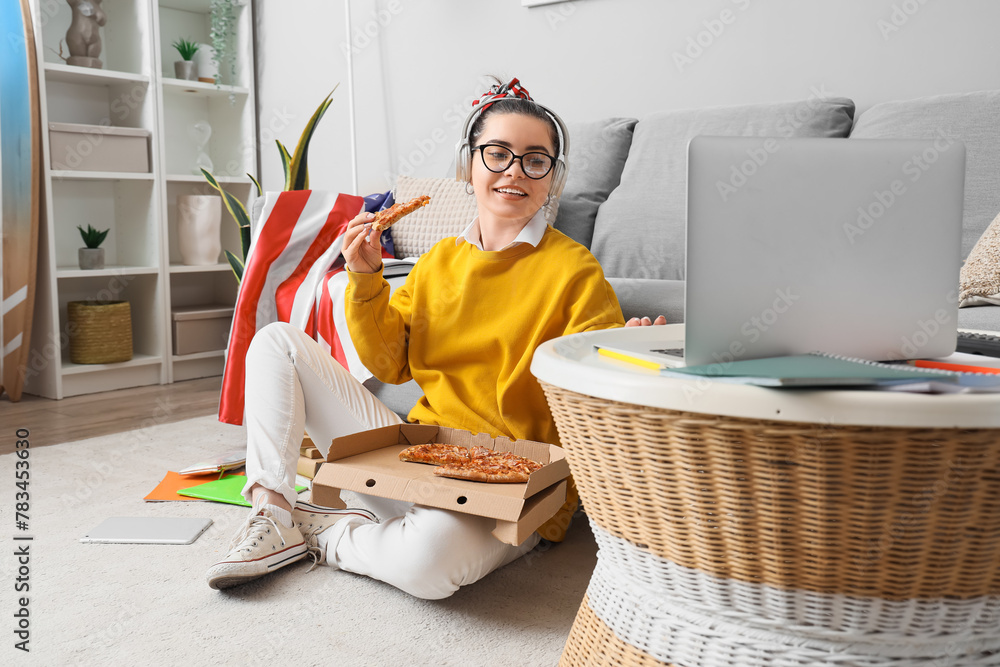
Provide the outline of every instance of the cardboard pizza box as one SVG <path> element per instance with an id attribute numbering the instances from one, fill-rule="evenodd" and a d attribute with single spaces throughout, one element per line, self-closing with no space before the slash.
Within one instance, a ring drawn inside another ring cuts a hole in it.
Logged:
<path id="1" fill-rule="evenodd" d="M 565 502 L 569 467 L 562 449 L 554 445 L 526 440 L 514 440 L 432 425 L 402 424 L 370 430 L 332 440 L 328 456 L 313 480 L 312 500 L 319 505 L 332 506 L 339 502 L 341 489 L 492 518 L 498 522 L 493 535 L 505 543 L 520 544 L 543 523 L 553 516 Z M 527 483 L 519 484 L 494 484 L 446 478 L 433 475 L 434 466 L 400 461 L 397 454 L 410 445 L 434 442 L 464 446 L 482 446 L 501 451 L 509 451 L 542 463 L 543 467 L 531 474 Z"/>

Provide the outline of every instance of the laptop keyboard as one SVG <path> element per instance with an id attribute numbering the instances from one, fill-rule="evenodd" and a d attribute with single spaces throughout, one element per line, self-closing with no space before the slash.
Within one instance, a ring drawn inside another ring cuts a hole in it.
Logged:
<path id="1" fill-rule="evenodd" d="M 958 330 L 957 349 L 958 352 L 977 354 L 994 357 L 1000 357 L 1000 332 L 993 333 L 989 332 L 966 330 Z"/>

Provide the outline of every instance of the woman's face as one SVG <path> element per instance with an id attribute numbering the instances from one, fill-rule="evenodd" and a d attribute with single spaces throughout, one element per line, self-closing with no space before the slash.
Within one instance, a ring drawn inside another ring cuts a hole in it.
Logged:
<path id="1" fill-rule="evenodd" d="M 471 179 L 477 200 L 480 218 L 525 223 L 542 207 L 547 197 L 554 169 L 541 179 L 532 179 L 525 176 L 520 159 L 515 159 L 503 173 L 495 173 L 486 168 L 479 149 L 472 152 L 472 168 Z M 504 146 L 517 155 L 522 155 L 527 152 L 542 152 L 554 157 L 554 148 L 548 124 L 539 118 L 518 114 L 505 113 L 488 116 L 481 136 L 475 145 L 496 144 Z"/>

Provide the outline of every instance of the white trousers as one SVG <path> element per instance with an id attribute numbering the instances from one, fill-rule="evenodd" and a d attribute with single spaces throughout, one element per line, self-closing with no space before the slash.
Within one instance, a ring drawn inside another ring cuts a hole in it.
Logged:
<path id="1" fill-rule="evenodd" d="M 306 431 L 325 457 L 332 438 L 402 422 L 399 416 L 377 399 L 315 341 L 294 326 L 274 322 L 256 333 L 246 357 L 245 418 L 247 429 L 247 481 L 242 494 L 250 501 L 250 489 L 256 484 L 280 494 L 293 506 L 297 500 L 294 483 L 302 436 Z M 476 581 L 530 551 L 540 539 L 536 533 L 520 546 L 509 546 L 491 535 L 495 520 L 365 495 L 364 504 L 381 519 L 376 525 L 359 517 L 342 520 L 319 536 L 326 541 L 328 565 L 379 579 L 415 596 L 428 599 L 447 598 L 460 587 Z"/>

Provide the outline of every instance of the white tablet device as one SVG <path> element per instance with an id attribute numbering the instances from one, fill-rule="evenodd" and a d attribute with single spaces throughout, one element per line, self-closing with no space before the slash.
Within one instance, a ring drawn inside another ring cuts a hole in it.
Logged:
<path id="1" fill-rule="evenodd" d="M 212 525 L 212 519 L 202 518 L 158 517 L 110 517 L 81 537 L 80 542 L 88 543 L 176 544 L 191 544 Z"/>

